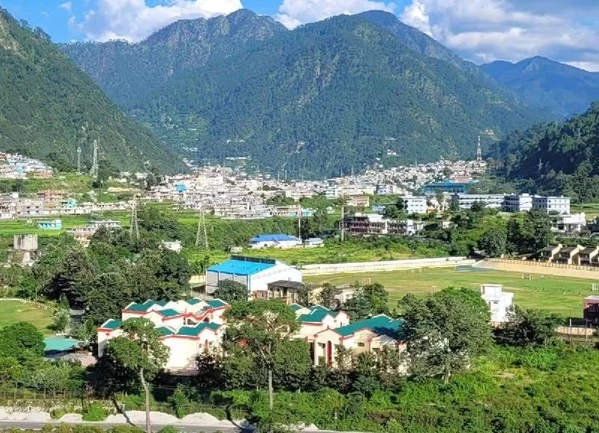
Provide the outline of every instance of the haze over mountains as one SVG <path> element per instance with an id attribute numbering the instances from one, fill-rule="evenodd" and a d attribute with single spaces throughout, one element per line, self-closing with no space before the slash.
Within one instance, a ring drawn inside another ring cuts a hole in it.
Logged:
<path id="1" fill-rule="evenodd" d="M 472 64 L 462 60 L 429 37 L 403 24 L 392 14 L 371 12 L 355 16 L 339 16 L 290 31 L 270 18 L 242 10 L 225 17 L 176 22 L 138 44 L 112 42 L 101 44 L 72 44 L 64 47 L 69 56 L 99 84 L 115 102 L 151 127 L 171 148 L 198 147 L 198 157 L 220 161 L 225 157 L 252 156 L 262 167 L 274 170 L 285 167 L 291 175 L 333 175 L 362 167 L 395 152 L 403 162 L 474 155 L 477 134 L 491 130 L 497 137 L 540 120 L 540 116 Z"/>
<path id="2" fill-rule="evenodd" d="M 109 161 L 116 169 L 143 169 L 146 161 L 170 171 L 180 165 L 172 154 L 148 131 L 122 113 L 84 73 L 75 67 L 58 47 L 50 42 L 47 36 L 40 30 L 33 31 L 22 26 L 0 7 L 0 116 L 0 151 L 17 151 L 42 159 L 60 159 L 75 164 L 77 146 L 82 146 L 84 163 L 91 161 L 92 140 L 98 139 L 100 159 Z M 81 129 L 86 126 L 87 133 Z"/>
<path id="3" fill-rule="evenodd" d="M 599 100 L 599 72 L 590 72 L 541 57 L 533 57 L 514 64 L 506 61 L 497 61 L 480 66 L 484 71 L 499 82 L 510 88 L 525 102 L 532 106 L 555 114 L 561 117 L 566 117 L 586 111 L 593 101 Z"/>

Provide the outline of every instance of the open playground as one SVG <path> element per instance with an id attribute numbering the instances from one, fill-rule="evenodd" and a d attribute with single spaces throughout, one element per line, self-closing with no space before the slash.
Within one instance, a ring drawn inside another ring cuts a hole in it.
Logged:
<path id="1" fill-rule="evenodd" d="M 0 328 L 22 321 L 31 323 L 43 333 L 47 334 L 51 333 L 49 327 L 52 322 L 52 311 L 34 303 L 16 300 L 0 299 Z"/>
<path id="2" fill-rule="evenodd" d="M 364 284 L 379 282 L 388 290 L 390 295 L 390 309 L 395 308 L 399 300 L 406 294 L 422 295 L 443 289 L 450 286 L 477 289 L 484 283 L 495 283 L 504 285 L 504 290 L 514 292 L 514 302 L 521 307 L 549 310 L 565 317 L 582 318 L 583 297 L 594 294 L 599 296 L 599 281 L 561 276 L 548 276 L 491 270 L 468 267 L 456 268 L 430 268 L 384 272 L 356 273 L 309 276 L 305 277 L 306 283 L 330 283 L 336 286 L 350 285 L 355 283 Z"/>

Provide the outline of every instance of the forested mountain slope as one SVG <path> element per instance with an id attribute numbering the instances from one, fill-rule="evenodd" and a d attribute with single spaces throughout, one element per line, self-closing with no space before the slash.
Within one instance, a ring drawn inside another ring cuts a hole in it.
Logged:
<path id="1" fill-rule="evenodd" d="M 526 189 L 536 192 L 570 195 L 576 201 L 587 202 L 599 200 L 599 102 L 595 102 L 586 113 L 574 117 L 563 123 L 553 123 L 545 125 L 538 125 L 523 132 L 514 133 L 497 145 L 491 156 L 497 160 L 497 168 L 507 179 L 523 181 Z"/>
<path id="2" fill-rule="evenodd" d="M 116 169 L 141 169 L 147 161 L 166 170 L 173 169 L 178 165 L 177 161 L 148 130 L 132 121 L 113 104 L 92 81 L 71 62 L 58 47 L 51 43 L 48 36 L 38 29 L 33 31 L 18 22 L 0 7 L 0 150 L 13 150 L 44 159 L 50 154 L 65 158 L 73 164 L 76 160 L 76 147 L 82 145 L 84 163 L 91 160 L 93 139 L 98 139 L 100 159 L 109 161 Z"/>
<path id="3" fill-rule="evenodd" d="M 514 64 L 509 62 L 499 61 L 480 66 L 484 71 L 496 80 L 512 89 L 522 100 L 534 107 L 553 113 L 558 116 L 565 117 L 582 113 L 587 110 L 593 101 L 599 100 L 599 73 L 587 71 L 541 57 L 533 57 Z"/>
<path id="4" fill-rule="evenodd" d="M 226 157 L 251 156 L 261 167 L 274 170 L 285 167 L 291 175 L 324 176 L 361 168 L 395 152 L 403 162 L 435 160 L 441 157 L 472 156 L 475 150 L 476 136 L 489 129 L 499 136 L 515 129 L 529 126 L 540 118 L 510 97 L 498 91 L 485 74 L 468 72 L 471 64 L 461 63 L 449 54 L 432 55 L 429 49 L 417 50 L 402 42 L 396 33 L 364 16 L 340 16 L 289 31 L 269 19 L 244 10 L 224 18 L 178 23 L 135 45 L 114 44 L 72 45 L 65 49 L 113 98 L 153 128 L 172 147 L 198 147 L 198 159 L 221 160 Z M 119 67 L 100 74 L 104 49 L 118 50 Z M 169 34 L 183 25 L 189 30 L 184 43 Z M 165 68 L 173 73 L 164 75 L 164 65 L 182 64 L 171 59 L 188 58 L 189 67 Z M 196 30 L 216 27 L 228 29 L 215 37 L 213 31 Z M 135 81 L 148 84 L 144 92 L 134 91 Z M 145 70 L 136 66 L 141 59 L 149 64 Z M 165 57 L 159 47 L 167 45 L 169 55 Z M 244 34 L 238 41 L 232 37 L 237 34 Z"/>

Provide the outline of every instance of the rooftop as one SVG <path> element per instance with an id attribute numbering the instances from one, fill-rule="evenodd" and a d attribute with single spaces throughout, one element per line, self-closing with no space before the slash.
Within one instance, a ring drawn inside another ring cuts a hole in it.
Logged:
<path id="1" fill-rule="evenodd" d="M 206 329 L 210 329 L 214 331 L 218 330 L 221 325 L 213 323 L 201 323 L 194 326 L 186 326 L 182 327 L 177 331 L 176 335 L 183 336 L 189 336 L 193 337 L 197 336 Z"/>
<path id="2" fill-rule="evenodd" d="M 344 337 L 349 336 L 361 330 L 369 329 L 380 335 L 390 335 L 396 338 L 401 329 L 402 322 L 399 320 L 395 320 L 383 314 L 351 323 L 347 325 L 333 330 Z"/>
<path id="3" fill-rule="evenodd" d="M 105 329 L 115 329 L 119 328 L 122 324 L 122 322 L 121 320 L 109 319 L 100 326 L 100 328 Z"/>
<path id="4" fill-rule="evenodd" d="M 173 317 L 181 315 L 181 313 L 173 309 L 166 309 L 162 310 L 159 310 L 156 312 L 165 317 Z"/>
<path id="5" fill-rule="evenodd" d="M 220 308 L 228 305 L 230 305 L 220 299 L 212 299 L 214 300 L 209 300 L 205 302 L 212 308 Z"/>
<path id="6" fill-rule="evenodd" d="M 142 312 L 146 312 L 156 305 L 162 307 L 166 306 L 166 302 L 162 301 L 159 301 L 149 300 L 142 303 L 132 303 L 125 308 L 125 310 L 131 311 Z"/>
<path id="7" fill-rule="evenodd" d="M 250 240 L 254 243 L 259 242 L 273 242 L 294 241 L 302 241 L 298 238 L 287 234 L 263 234 L 255 237 Z"/>
<path id="8" fill-rule="evenodd" d="M 57 337 L 49 337 L 44 339 L 46 352 L 63 352 L 76 349 L 82 342 L 82 341 L 77 340 L 69 338 Z"/>
<path id="9" fill-rule="evenodd" d="M 266 284 L 269 288 L 274 287 L 272 288 L 277 287 L 291 289 L 299 290 L 304 288 L 305 286 L 303 283 L 294 281 L 284 280 L 279 280 L 274 282 Z"/>
<path id="10" fill-rule="evenodd" d="M 275 266 L 275 263 L 265 263 L 235 259 L 231 259 L 208 268 L 208 272 L 216 272 L 228 274 L 246 276 L 253 275 L 271 268 Z"/>
<path id="11" fill-rule="evenodd" d="M 327 315 L 331 315 L 333 317 L 337 316 L 338 312 L 330 310 L 324 307 L 320 306 L 315 306 L 310 308 L 310 313 L 304 314 L 299 316 L 298 319 L 300 322 L 321 323 Z"/>

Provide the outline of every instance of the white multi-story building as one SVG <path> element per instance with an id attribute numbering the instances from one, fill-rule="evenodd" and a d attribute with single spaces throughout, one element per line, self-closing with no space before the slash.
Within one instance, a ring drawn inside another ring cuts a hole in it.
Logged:
<path id="1" fill-rule="evenodd" d="M 551 212 L 555 212 L 562 215 L 566 214 L 570 214 L 570 197 L 560 196 L 534 196 L 532 204 L 533 209 L 543 210 L 549 213 Z"/>
<path id="2" fill-rule="evenodd" d="M 491 316 L 491 323 L 493 326 L 497 326 L 507 322 L 508 320 L 508 314 L 512 307 L 513 303 L 513 293 L 503 291 L 503 286 L 499 284 L 482 284 L 480 289 L 482 298 L 487 304 L 490 310 Z"/>
<path id="3" fill-rule="evenodd" d="M 456 193 L 452 195 L 452 203 L 456 203 L 461 210 L 470 209 L 475 202 L 483 203 L 485 207 L 495 209 L 503 207 L 504 199 L 504 194 L 476 194 Z"/>
<path id="4" fill-rule="evenodd" d="M 425 196 L 403 196 L 403 202 L 405 211 L 409 214 L 426 214 L 428 210 L 427 199 Z"/>
<path id="5" fill-rule="evenodd" d="M 230 305 L 218 299 L 208 301 L 204 301 L 198 298 L 167 302 L 149 300 L 143 303 L 131 303 L 124 308 L 120 320 L 110 319 L 103 323 L 98 329 L 98 357 L 102 356 L 110 340 L 123 334 L 122 329 L 122 323 L 129 319 L 140 318 L 150 320 L 161 334 L 161 342 L 170 349 L 169 358 L 165 366 L 166 370 L 194 370 L 196 365 L 196 359 L 200 354 L 218 352 L 221 348 L 221 344 L 224 333 L 224 313 Z"/>
<path id="6" fill-rule="evenodd" d="M 533 197 L 528 194 L 509 194 L 504 197 L 503 211 L 508 212 L 515 213 L 520 212 L 526 212 L 530 211 L 533 207 Z"/>

